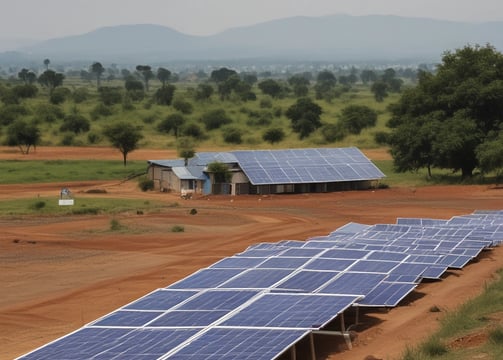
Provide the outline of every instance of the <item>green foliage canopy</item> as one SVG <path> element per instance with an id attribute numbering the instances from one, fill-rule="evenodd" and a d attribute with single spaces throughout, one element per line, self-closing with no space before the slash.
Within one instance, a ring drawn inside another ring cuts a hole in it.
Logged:
<path id="1" fill-rule="evenodd" d="M 108 138 L 112 145 L 116 148 L 122 153 L 123 157 L 123 163 L 126 167 L 127 155 L 139 147 L 139 142 L 143 137 L 141 132 L 141 128 L 138 127 L 126 122 L 119 122 L 105 127 L 103 134 Z"/>
<path id="2" fill-rule="evenodd" d="M 483 46 L 467 46 L 452 52 L 445 53 L 435 75 L 423 72 L 419 73 L 417 87 L 406 90 L 398 103 L 391 106 L 392 117 L 387 125 L 393 129 L 389 139 L 396 168 L 401 171 L 414 170 L 424 167 L 436 167 L 450 169 L 454 171 L 461 170 L 462 177 L 470 177 L 482 158 L 476 154 L 484 153 L 485 141 L 494 139 L 494 134 L 500 131 L 503 118 L 503 55 L 495 50 L 491 45 Z"/>

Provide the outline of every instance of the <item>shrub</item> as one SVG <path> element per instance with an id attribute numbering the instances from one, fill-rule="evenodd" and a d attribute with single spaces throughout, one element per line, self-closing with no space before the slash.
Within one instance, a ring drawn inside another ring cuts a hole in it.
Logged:
<path id="1" fill-rule="evenodd" d="M 191 114 L 193 111 L 193 106 L 190 102 L 182 100 L 183 99 L 176 99 L 173 103 L 173 107 L 178 111 L 184 114 Z"/>
<path id="2" fill-rule="evenodd" d="M 150 191 L 154 189 L 154 181 L 150 179 L 144 178 L 139 181 L 139 187 L 143 192 Z"/>
<path id="3" fill-rule="evenodd" d="M 120 231 L 124 226 L 116 219 L 112 219 L 110 222 L 110 230 L 113 231 Z"/>
<path id="4" fill-rule="evenodd" d="M 100 143 L 103 138 L 100 134 L 94 132 L 90 132 L 87 137 L 89 144 L 95 144 Z"/>
<path id="5" fill-rule="evenodd" d="M 43 103 L 36 106 L 34 110 L 36 120 L 42 122 L 52 123 L 59 119 L 64 119 L 65 114 L 62 108 L 56 105 Z"/>
<path id="6" fill-rule="evenodd" d="M 381 145 L 385 145 L 389 143 L 390 134 L 388 132 L 382 131 L 378 131 L 374 133 L 374 140 L 377 144 Z"/>
<path id="7" fill-rule="evenodd" d="M 260 108 L 272 108 L 273 104 L 272 99 L 268 96 L 266 96 L 261 99 L 259 103 Z"/>
<path id="8" fill-rule="evenodd" d="M 63 87 L 57 87 L 57 88 L 53 90 L 50 96 L 50 103 L 57 105 L 62 103 L 66 101 L 67 98 L 71 95 L 71 91 L 67 88 Z"/>
<path id="9" fill-rule="evenodd" d="M 427 342 L 423 344 L 421 348 L 422 350 L 427 356 L 432 357 L 439 356 L 444 354 L 448 352 L 448 349 L 446 345 L 445 345 L 439 340 L 435 338 L 430 338 Z"/>
<path id="10" fill-rule="evenodd" d="M 22 105 L 19 105 L 12 104 L 8 105 L 3 106 L 5 107 L 0 108 L 0 124 L 3 125 L 9 125 L 13 122 L 20 117 L 31 114 L 30 113 L 30 112 L 27 108 Z"/>
<path id="11" fill-rule="evenodd" d="M 281 128 L 272 128 L 265 131 L 262 137 L 264 141 L 266 141 L 272 144 L 280 142 L 285 138 L 285 134 L 283 129 Z"/>
<path id="12" fill-rule="evenodd" d="M 194 208 L 192 208 L 189 213 L 191 215 L 196 215 L 197 214 L 197 210 Z"/>
<path id="13" fill-rule="evenodd" d="M 242 142 L 242 134 L 241 130 L 238 129 L 233 127 L 229 127 L 224 129 L 223 130 L 223 138 L 226 143 L 237 144 L 241 144 Z"/>
<path id="14" fill-rule="evenodd" d="M 194 123 L 191 123 L 184 125 L 181 130 L 181 134 L 184 136 L 188 136 L 193 138 L 196 139 L 201 140 L 205 138 L 205 135 L 203 131 L 199 125 Z"/>
<path id="15" fill-rule="evenodd" d="M 38 92 L 38 88 L 35 85 L 27 84 L 25 85 L 19 85 L 15 86 L 12 88 L 12 92 L 19 98 L 35 98 Z"/>
<path id="16" fill-rule="evenodd" d="M 177 138 L 180 132 L 180 129 L 186 121 L 182 114 L 174 113 L 176 114 L 171 114 L 169 115 L 163 120 L 158 124 L 157 129 L 158 131 L 164 133 L 168 133 L 172 132 Z"/>
<path id="17" fill-rule="evenodd" d="M 66 146 L 70 146 L 74 145 L 75 139 L 75 135 L 72 133 L 65 133 L 62 138 L 61 143 L 61 145 Z"/>
<path id="18" fill-rule="evenodd" d="M 108 106 L 103 103 L 98 103 L 91 111 L 90 113 L 91 119 L 96 120 L 103 116 L 109 116 L 113 114 L 113 109 L 109 106 Z"/>
<path id="19" fill-rule="evenodd" d="M 349 133 L 354 134 L 359 134 L 365 128 L 372 127 L 376 125 L 377 119 L 377 112 L 371 108 L 367 106 L 361 105 L 349 105 L 342 110 L 342 114 L 341 121 L 342 125 L 347 129 Z"/>
<path id="20" fill-rule="evenodd" d="M 81 103 L 87 100 L 89 96 L 89 93 L 87 89 L 88 88 L 80 87 L 76 89 L 75 89 L 73 93 L 73 101 L 78 104 L 79 103 Z"/>
<path id="21" fill-rule="evenodd" d="M 73 113 L 66 116 L 63 123 L 60 128 L 60 131 L 70 131 L 76 134 L 78 134 L 82 132 L 86 132 L 90 130 L 90 122 L 86 117 L 82 115 L 77 113 Z"/>
<path id="22" fill-rule="evenodd" d="M 121 88 L 117 87 L 100 87 L 98 90 L 100 99 L 105 105 L 109 105 L 118 104 L 122 102 L 122 97 L 123 93 Z"/>
<path id="23" fill-rule="evenodd" d="M 162 87 L 157 90 L 154 95 L 155 102 L 159 105 L 164 105 L 168 106 L 171 105 L 175 90 L 175 86 L 171 85 L 167 85 L 167 86 Z"/>
<path id="24" fill-rule="evenodd" d="M 503 327 L 499 326 L 494 329 L 492 329 L 489 333 L 489 339 L 493 344 L 498 345 L 503 345 Z"/>
<path id="25" fill-rule="evenodd" d="M 347 135 L 347 130 L 343 127 L 341 123 L 338 123 L 334 124 L 327 124 L 322 127 L 322 133 L 325 140 L 326 141 L 330 143 L 343 140 Z"/>
<path id="26" fill-rule="evenodd" d="M 177 233 L 182 232 L 186 231 L 185 230 L 183 226 L 178 225 L 174 225 L 171 229 L 171 232 Z"/>
<path id="27" fill-rule="evenodd" d="M 45 207 L 46 206 L 46 202 L 41 200 L 42 201 L 39 201 L 35 202 L 32 206 L 33 209 L 38 210 L 39 210 Z"/>
<path id="28" fill-rule="evenodd" d="M 201 119 L 205 126 L 207 130 L 217 129 L 224 125 L 231 123 L 232 121 L 226 114 L 225 110 L 221 109 L 217 109 L 208 112 L 203 115 Z"/>

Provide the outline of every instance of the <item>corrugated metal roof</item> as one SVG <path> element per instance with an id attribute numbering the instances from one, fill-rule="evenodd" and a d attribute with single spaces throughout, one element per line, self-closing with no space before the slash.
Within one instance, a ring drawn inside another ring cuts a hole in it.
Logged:
<path id="1" fill-rule="evenodd" d="M 151 164 L 160 166 L 165 167 L 182 167 L 185 165 L 185 161 L 182 159 L 177 159 L 173 160 L 148 160 L 148 163 Z"/>

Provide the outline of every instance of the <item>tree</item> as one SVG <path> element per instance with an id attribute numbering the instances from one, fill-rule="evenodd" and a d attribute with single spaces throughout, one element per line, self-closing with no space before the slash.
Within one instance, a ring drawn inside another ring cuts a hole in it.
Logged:
<path id="1" fill-rule="evenodd" d="M 174 85 L 169 84 L 169 85 L 161 87 L 162 88 L 157 89 L 154 95 L 154 98 L 157 104 L 161 105 L 165 105 L 167 106 L 171 105 L 174 95 L 176 89 Z"/>
<path id="2" fill-rule="evenodd" d="M 388 88 L 388 84 L 386 82 L 382 81 L 377 81 L 372 84 L 371 89 L 371 90 L 374 95 L 374 97 L 377 102 L 381 102 L 385 100 L 383 99 L 388 96 L 388 91 L 387 93 Z"/>
<path id="3" fill-rule="evenodd" d="M 453 52 L 448 51 L 444 54 L 435 74 L 420 71 L 418 75 L 418 85 L 414 88 L 407 89 L 402 95 L 399 102 L 391 107 L 392 116 L 387 125 L 393 129 L 390 135 L 391 150 L 395 164 L 399 170 L 415 169 L 430 166 L 460 171 L 463 178 L 471 176 L 475 168 L 480 165 L 481 157 L 476 155 L 484 151 L 486 141 L 493 142 L 494 134 L 500 131 L 503 119 L 503 55 L 489 45 L 483 46 L 466 46 Z M 405 150 L 412 147 L 415 151 Z M 408 132 L 410 137 L 403 135 Z"/>
<path id="4" fill-rule="evenodd" d="M 105 127 L 103 134 L 108 138 L 112 145 L 116 148 L 122 153 L 123 157 L 123 163 L 125 167 L 127 163 L 127 155 L 138 148 L 139 142 L 143 137 L 141 133 L 141 128 L 127 122 L 119 122 Z"/>
<path id="5" fill-rule="evenodd" d="M 103 86 L 98 89 L 99 97 L 100 99 L 104 104 L 109 106 L 112 105 L 121 103 L 123 99 L 122 89 L 118 87 L 109 87 Z"/>
<path id="6" fill-rule="evenodd" d="M 77 113 L 72 113 L 65 116 L 63 123 L 60 127 L 60 131 L 68 131 L 72 132 L 76 134 L 87 132 L 90 130 L 90 122 L 86 117 L 81 114 Z"/>
<path id="7" fill-rule="evenodd" d="M 33 84 L 36 80 L 36 74 L 32 71 L 25 68 L 23 68 L 18 74 L 18 78 L 20 79 L 27 85 Z"/>
<path id="8" fill-rule="evenodd" d="M 171 76 L 171 71 L 162 67 L 159 67 L 157 71 L 157 79 L 161 82 L 163 87 L 165 87 Z"/>
<path id="9" fill-rule="evenodd" d="M 342 113 L 341 122 L 343 126 L 349 133 L 354 134 L 360 134 L 361 130 L 368 127 L 372 127 L 376 125 L 377 119 L 377 112 L 367 106 L 363 105 L 350 105 L 343 108 Z"/>
<path id="10" fill-rule="evenodd" d="M 188 160 L 194 156 L 196 152 L 195 151 L 195 147 L 194 143 L 192 139 L 188 137 L 182 137 L 178 139 L 177 143 L 177 147 L 178 155 L 184 159 L 184 163 L 186 167 L 188 164 Z"/>
<path id="11" fill-rule="evenodd" d="M 47 70 L 39 76 L 38 80 L 41 85 L 48 88 L 50 96 L 51 95 L 52 95 L 53 90 L 57 87 L 62 85 L 65 77 L 64 75 L 60 73 L 56 73 L 55 71 L 51 70 Z"/>
<path id="12" fill-rule="evenodd" d="M 50 59 L 46 58 L 43 62 L 46 68 L 46 70 L 49 70 Z"/>
<path id="13" fill-rule="evenodd" d="M 293 131 L 299 133 L 300 140 L 308 136 L 322 125 L 321 122 L 320 117 L 322 113 L 322 108 L 317 104 L 308 98 L 302 98 L 295 101 L 297 102 L 288 108 L 285 114 L 291 121 Z"/>
<path id="14" fill-rule="evenodd" d="M 221 162 L 215 161 L 216 162 L 209 163 L 207 167 L 207 171 L 211 174 L 213 174 L 214 182 L 215 183 L 229 183 L 232 177 L 232 174 L 229 169 L 229 168 L 226 164 Z"/>
<path id="15" fill-rule="evenodd" d="M 496 137 L 492 137 L 481 144 L 477 147 L 476 151 L 476 155 L 479 167 L 483 173 L 487 173 L 495 170 L 500 177 L 503 170 L 503 132 L 500 130 L 498 135 Z"/>
<path id="16" fill-rule="evenodd" d="M 176 138 L 177 137 L 179 136 L 180 128 L 185 124 L 186 120 L 181 114 L 176 113 L 174 114 L 168 115 L 164 120 L 159 123 L 157 127 L 158 131 L 165 133 L 168 133 L 173 132 Z"/>
<path id="17" fill-rule="evenodd" d="M 265 94 L 270 96 L 273 98 L 279 98 L 281 95 L 282 91 L 282 87 L 280 83 L 272 79 L 268 79 L 261 81 L 258 85 L 259 89 Z"/>
<path id="18" fill-rule="evenodd" d="M 101 84 L 100 85 L 102 75 L 105 71 L 105 69 L 100 62 L 96 62 L 91 65 L 90 72 L 95 76 L 97 84 L 97 88 L 99 88 Z"/>
<path id="19" fill-rule="evenodd" d="M 200 101 L 209 100 L 214 92 L 214 87 L 209 84 L 202 83 L 197 86 L 195 94 L 195 99 Z"/>
<path id="20" fill-rule="evenodd" d="M 7 142 L 8 146 L 18 146 L 23 154 L 28 154 L 32 146 L 35 147 L 40 142 L 41 136 L 40 131 L 34 122 L 29 123 L 21 119 L 18 119 L 10 125 L 7 129 Z"/>
<path id="21" fill-rule="evenodd" d="M 224 128 L 222 132 L 224 141 L 227 143 L 237 144 L 241 144 L 242 142 L 242 132 L 240 129 L 230 126 L 232 127 L 228 127 Z"/>
<path id="22" fill-rule="evenodd" d="M 317 76 L 317 80 L 315 86 L 315 93 L 317 99 L 322 99 L 324 98 L 329 100 L 333 98 L 332 93 L 335 87 L 337 80 L 335 76 L 331 71 L 326 70 L 320 72 Z"/>
<path id="23" fill-rule="evenodd" d="M 137 64 L 136 69 L 141 75 L 144 81 L 145 87 L 145 89 L 148 93 L 149 89 L 149 81 L 154 78 L 154 74 L 151 69 L 151 66 L 147 65 L 138 65 Z"/>
<path id="24" fill-rule="evenodd" d="M 369 83 L 371 83 L 377 80 L 377 76 L 374 71 L 367 69 L 366 69 L 362 71 L 360 75 L 360 78 L 365 85 L 366 85 Z"/>
<path id="25" fill-rule="evenodd" d="M 306 77 L 301 74 L 297 74 L 289 78 L 288 81 L 289 85 L 293 87 L 293 91 L 296 97 L 303 97 L 307 96 L 309 90 L 309 86 L 310 82 L 309 81 Z"/>
<path id="26" fill-rule="evenodd" d="M 238 73 L 234 70 L 229 69 L 224 67 L 221 68 L 217 70 L 212 70 L 210 77 L 211 80 L 217 83 L 221 83 L 224 82 L 230 77 L 237 74 Z"/>

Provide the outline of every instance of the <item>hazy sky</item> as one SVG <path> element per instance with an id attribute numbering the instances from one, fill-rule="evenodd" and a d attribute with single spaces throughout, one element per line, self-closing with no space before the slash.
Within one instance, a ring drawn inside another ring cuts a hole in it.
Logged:
<path id="1" fill-rule="evenodd" d="M 477 22 L 503 20 L 503 0 L 316 0 L 0 0 L 0 38 L 27 38 L 44 39 L 84 33 L 94 30 L 100 27 L 124 24 L 141 24 L 148 23 L 168 26 L 185 33 L 199 35 L 212 34 L 233 27 L 249 25 L 274 19 L 300 15 L 311 16 L 328 15 L 342 13 L 354 15 L 384 14 Z"/>

